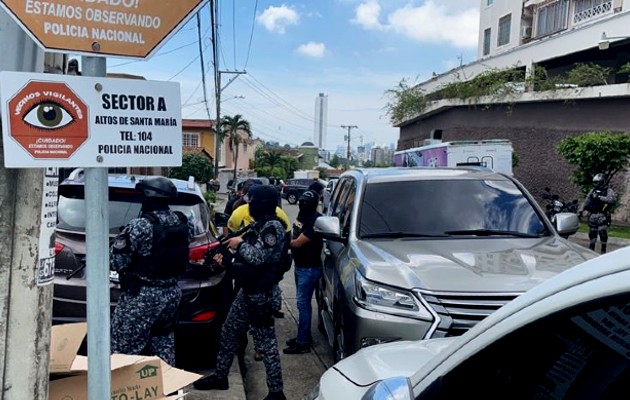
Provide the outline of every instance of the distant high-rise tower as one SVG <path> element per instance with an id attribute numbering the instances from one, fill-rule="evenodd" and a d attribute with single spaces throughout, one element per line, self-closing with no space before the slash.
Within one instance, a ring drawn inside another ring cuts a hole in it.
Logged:
<path id="1" fill-rule="evenodd" d="M 315 102 L 315 114 L 314 119 L 315 123 L 314 130 L 314 144 L 321 150 L 325 149 L 326 142 L 327 122 L 327 110 L 328 96 L 323 93 L 320 93 Z"/>

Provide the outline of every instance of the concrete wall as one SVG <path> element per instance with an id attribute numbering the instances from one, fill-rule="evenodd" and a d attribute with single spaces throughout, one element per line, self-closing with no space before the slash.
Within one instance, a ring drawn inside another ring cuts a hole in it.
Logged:
<path id="1" fill-rule="evenodd" d="M 556 145 L 565 137 L 592 131 L 601 131 L 606 130 L 624 132 L 630 132 L 630 118 L 627 113 L 630 108 L 630 98 L 619 98 L 615 99 L 597 99 L 572 102 L 548 102 L 521 104 L 511 106 L 474 106 L 453 108 L 401 128 L 398 150 L 417 146 L 423 139 L 428 138 L 432 129 L 443 129 L 443 141 L 474 139 L 508 139 L 512 141 L 515 151 L 519 157 L 519 166 L 514 169 L 514 176 L 540 201 L 544 189 L 547 185 L 562 198 L 571 200 L 580 196 L 579 190 L 571 182 L 569 165 L 555 150 Z M 615 216 L 617 220 L 630 221 L 630 209 L 628 195 L 621 196 L 626 190 L 625 176 L 621 176 L 615 182 L 614 189 L 620 194 L 621 204 Z"/>

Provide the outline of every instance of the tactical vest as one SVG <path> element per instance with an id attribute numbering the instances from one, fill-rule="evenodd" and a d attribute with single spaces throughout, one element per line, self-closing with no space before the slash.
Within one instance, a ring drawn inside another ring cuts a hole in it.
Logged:
<path id="1" fill-rule="evenodd" d="M 184 273 L 189 260 L 189 230 L 187 217 L 179 211 L 174 211 L 180 220 L 179 224 L 171 226 L 164 226 L 156 216 L 149 213 L 141 215 L 152 224 L 153 234 L 153 240 L 150 254 L 146 256 L 135 255 L 132 260 L 130 271 L 144 277 L 151 279 L 165 279 L 176 278 Z"/>
<path id="2" fill-rule="evenodd" d="M 236 278 L 246 293 L 252 293 L 268 291 L 283 278 L 283 274 L 290 269 L 292 261 L 290 250 L 290 233 L 285 232 L 283 247 L 279 249 L 281 255 L 279 260 L 255 266 L 248 265 L 237 255 L 237 261 L 233 266 L 233 271 Z M 242 237 L 245 241 L 251 244 L 255 243 L 257 237 L 260 233 L 260 229 L 265 225 L 266 221 L 262 223 L 257 223 Z M 271 218 L 280 221 L 284 228 L 284 223 L 278 218 Z"/>
<path id="3" fill-rule="evenodd" d="M 584 208 L 587 211 L 591 213 L 598 213 L 603 211 L 605 204 L 604 202 L 603 202 L 598 198 L 592 196 L 588 196 Z"/>

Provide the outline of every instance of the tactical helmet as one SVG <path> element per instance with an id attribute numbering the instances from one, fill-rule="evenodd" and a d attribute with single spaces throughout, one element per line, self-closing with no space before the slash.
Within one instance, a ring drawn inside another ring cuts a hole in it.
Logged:
<path id="1" fill-rule="evenodd" d="M 137 183 L 135 188 L 143 191 L 146 198 L 170 198 L 177 197 L 177 189 L 173 182 L 169 179 L 161 176 L 156 176 L 154 177 L 148 177 Z"/>
<path id="2" fill-rule="evenodd" d="M 257 220 L 265 216 L 274 216 L 276 213 L 276 209 L 278 202 L 278 192 L 272 186 L 264 185 L 258 185 L 255 190 L 252 191 L 250 195 L 249 206 L 250 215 L 256 220 Z"/>
<path id="3" fill-rule="evenodd" d="M 604 185 L 605 181 L 605 175 L 602 173 L 597 173 L 593 178 L 593 183 L 596 187 L 600 187 Z"/>
<path id="4" fill-rule="evenodd" d="M 316 206 L 317 206 L 319 201 L 318 194 L 313 190 L 307 190 L 300 196 L 298 201 L 299 205 Z"/>
<path id="5" fill-rule="evenodd" d="M 298 202 L 300 213 L 303 215 L 312 215 L 317 211 L 317 207 L 319 203 L 319 195 L 315 191 L 311 190 L 307 190 L 300 196 Z"/>

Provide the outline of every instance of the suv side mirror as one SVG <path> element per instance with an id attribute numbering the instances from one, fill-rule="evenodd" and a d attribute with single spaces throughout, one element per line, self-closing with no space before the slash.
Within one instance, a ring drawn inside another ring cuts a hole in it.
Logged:
<path id="1" fill-rule="evenodd" d="M 342 241 L 341 232 L 340 222 L 338 217 L 328 216 L 320 216 L 316 221 L 314 227 L 315 232 L 321 235 L 323 238 L 334 241 Z"/>
<path id="2" fill-rule="evenodd" d="M 215 212 L 213 220 L 216 227 L 226 227 L 229 219 L 229 215 L 225 213 Z"/>
<path id="3" fill-rule="evenodd" d="M 578 230 L 580 225 L 578 216 L 574 213 L 563 212 L 555 215 L 553 221 L 557 231 L 562 237 L 568 238 L 568 236 L 575 234 Z"/>

